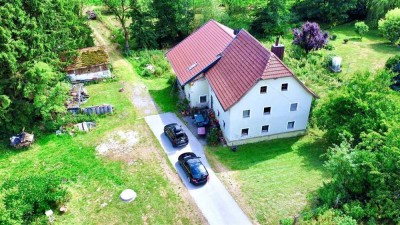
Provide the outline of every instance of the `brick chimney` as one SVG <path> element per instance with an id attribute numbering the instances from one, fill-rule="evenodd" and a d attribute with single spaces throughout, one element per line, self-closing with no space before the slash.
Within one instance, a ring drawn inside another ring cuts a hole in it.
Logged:
<path id="1" fill-rule="evenodd" d="M 283 60 L 284 54 L 284 45 L 280 44 L 279 41 L 279 37 L 277 37 L 276 40 L 275 44 L 271 46 L 271 52 L 272 52 L 282 60 Z"/>

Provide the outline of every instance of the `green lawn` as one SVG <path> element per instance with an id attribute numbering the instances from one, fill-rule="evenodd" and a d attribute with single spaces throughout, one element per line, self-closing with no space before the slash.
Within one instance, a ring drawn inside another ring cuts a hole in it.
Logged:
<path id="1" fill-rule="evenodd" d="M 241 185 L 241 190 L 247 203 L 255 214 L 249 216 L 254 216 L 260 224 L 278 224 L 280 218 L 292 217 L 300 213 L 307 205 L 307 195 L 315 190 L 322 185 L 323 180 L 327 179 L 322 165 L 323 161 L 320 157 L 326 148 L 322 141 L 318 141 L 316 137 L 310 135 L 298 138 L 292 138 L 261 142 L 239 146 L 237 152 L 233 152 L 227 147 L 207 148 L 208 154 L 214 156 L 226 167 L 230 170 L 236 172 L 236 178 Z"/>
<path id="2" fill-rule="evenodd" d="M 355 71 L 376 70 L 382 68 L 388 58 L 397 54 L 400 54 L 400 48 L 394 45 L 390 44 L 390 42 L 382 37 L 377 30 L 371 30 L 361 40 L 354 31 L 354 23 L 343 24 L 329 30 L 329 34 L 337 34 L 337 39 L 329 42 L 335 47 L 334 51 L 328 52 L 328 54 L 338 55 L 343 58 L 342 67 L 344 74 L 348 75 Z M 349 39 L 348 43 L 344 44 L 344 39 Z"/>

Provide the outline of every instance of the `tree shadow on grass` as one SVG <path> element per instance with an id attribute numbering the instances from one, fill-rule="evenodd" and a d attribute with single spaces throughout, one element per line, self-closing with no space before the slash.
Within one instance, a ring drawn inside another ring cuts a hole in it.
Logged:
<path id="1" fill-rule="evenodd" d="M 391 54 L 393 55 L 398 54 L 400 53 L 400 48 L 395 45 L 390 43 L 391 42 L 387 42 L 383 43 L 377 43 L 369 44 L 369 47 L 375 51 L 380 53 Z"/>
<path id="2" fill-rule="evenodd" d="M 323 165 L 326 159 L 327 158 L 323 156 L 327 151 L 328 147 L 328 143 L 327 143 L 322 139 L 314 139 L 306 142 L 300 143 L 296 146 L 297 155 L 298 154 L 302 159 L 302 166 L 306 169 L 311 171 L 312 170 L 318 170 L 323 172 L 324 179 L 329 177 L 328 173 L 324 169 Z"/>

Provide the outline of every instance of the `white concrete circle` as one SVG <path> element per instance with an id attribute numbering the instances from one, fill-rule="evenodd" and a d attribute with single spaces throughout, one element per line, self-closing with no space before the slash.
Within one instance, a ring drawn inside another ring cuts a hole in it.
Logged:
<path id="1" fill-rule="evenodd" d="M 125 202 L 129 202 L 133 201 L 136 197 L 137 196 L 136 192 L 131 189 L 127 189 L 123 191 L 120 195 L 121 200 Z"/>

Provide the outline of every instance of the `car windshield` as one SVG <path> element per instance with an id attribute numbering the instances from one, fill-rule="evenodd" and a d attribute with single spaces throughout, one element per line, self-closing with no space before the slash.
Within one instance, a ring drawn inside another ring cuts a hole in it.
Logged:
<path id="1" fill-rule="evenodd" d="M 199 161 L 198 162 L 194 162 L 190 164 L 193 178 L 197 179 L 201 178 L 206 175 L 208 174 L 203 164 Z"/>
<path id="2" fill-rule="evenodd" d="M 178 132 L 177 134 L 176 132 L 176 137 L 179 138 L 184 137 L 184 132 Z"/>

